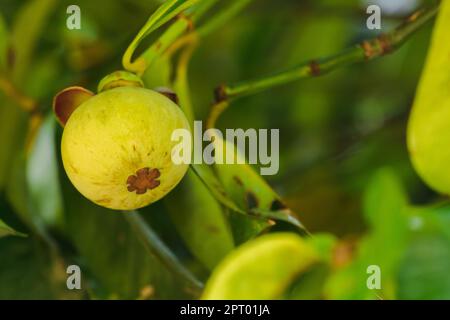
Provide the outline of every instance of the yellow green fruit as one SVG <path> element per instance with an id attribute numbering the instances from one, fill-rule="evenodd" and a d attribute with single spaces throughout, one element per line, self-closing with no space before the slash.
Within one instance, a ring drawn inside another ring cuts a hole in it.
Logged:
<path id="1" fill-rule="evenodd" d="M 434 30 L 433 36 L 424 71 L 418 89 L 408 126 L 408 147 L 413 164 L 417 172 L 428 185 L 440 193 L 450 194 L 450 172 L 449 168 L 450 160 L 450 0 L 446 0 L 441 3 L 440 12 Z"/>
<path id="2" fill-rule="evenodd" d="M 69 178 L 79 192 L 98 205 L 117 210 L 130 210 L 143 207 L 163 197 L 178 184 L 187 171 L 188 164 L 175 165 L 171 159 L 171 151 L 176 142 L 171 141 L 172 132 L 177 129 L 189 129 L 188 121 L 179 107 L 169 99 L 161 94 L 151 90 L 139 87 L 117 87 L 100 93 L 83 102 L 70 116 L 64 128 L 61 146 L 63 164 Z"/>
<path id="3" fill-rule="evenodd" d="M 205 287 L 202 298 L 206 300 L 227 300 L 231 299 L 242 300 L 278 299 L 287 290 L 294 280 L 320 260 L 320 256 L 315 247 L 296 234 L 280 232 L 265 235 L 247 242 L 226 256 L 214 270 Z"/>

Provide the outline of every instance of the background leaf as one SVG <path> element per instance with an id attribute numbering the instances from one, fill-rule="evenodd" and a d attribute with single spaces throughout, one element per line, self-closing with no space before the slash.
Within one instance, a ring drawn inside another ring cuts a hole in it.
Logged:
<path id="1" fill-rule="evenodd" d="M 0 145 L 0 189 L 3 189 L 8 186 L 9 179 L 11 179 L 11 168 L 17 153 L 20 153 L 22 148 L 24 148 L 27 125 L 27 114 L 18 108 L 18 107 L 7 100 L 0 94 L 0 136 L 5 137 Z"/>
<path id="2" fill-rule="evenodd" d="M 28 157 L 27 166 L 27 181 L 30 191 L 31 202 L 34 208 L 45 223 L 50 226 L 55 226 L 62 223 L 62 198 L 59 181 L 58 165 L 55 142 L 55 130 L 56 122 L 52 113 L 45 118 L 45 119 L 37 135 L 36 140 Z"/>
<path id="3" fill-rule="evenodd" d="M 95 289 L 98 285 L 107 296 L 102 298 L 126 299 L 135 299 L 140 298 L 143 292 L 151 292 L 144 298 L 165 298 L 172 297 L 185 298 L 189 296 L 177 279 L 155 258 L 149 255 L 140 240 L 128 224 L 121 213 L 96 206 L 85 199 L 65 181 L 64 185 L 65 223 L 67 227 L 66 233 L 78 252 L 83 259 L 79 262 L 83 264 L 82 271 L 91 275 L 95 282 L 91 282 L 90 287 Z"/>
<path id="4" fill-rule="evenodd" d="M 234 248 L 233 240 L 230 228 L 221 207 L 199 179 L 191 170 L 187 174 L 180 183 L 164 200 L 169 209 L 170 216 L 180 234 L 193 254 L 207 267 L 211 270 L 216 266 L 218 262 Z"/>
<path id="5" fill-rule="evenodd" d="M 24 78 L 26 71 L 29 67 L 34 52 L 49 15 L 58 1 L 53 0 L 31 0 L 22 7 L 15 20 L 11 33 L 11 43 L 14 56 L 14 67 L 13 78 L 15 83 L 19 83 Z M 33 27 L 29 28 L 31 24 Z"/>
<path id="6" fill-rule="evenodd" d="M 0 219 L 0 238 L 3 237 L 10 235 L 21 236 L 25 236 L 25 235 L 15 230 L 7 225 Z"/>
<path id="7" fill-rule="evenodd" d="M 268 185 L 266 181 L 247 164 L 216 164 L 215 169 L 216 173 L 223 185 L 223 187 L 237 206 L 243 211 L 252 216 L 268 220 L 284 221 L 297 227 L 300 232 L 305 232 L 305 229 L 294 213 L 286 206 L 274 190 Z M 239 152 L 230 142 L 216 137 L 214 141 L 216 153 L 220 158 L 219 150 L 223 150 L 223 154 L 233 153 L 237 159 L 244 157 Z M 268 224 L 260 223 L 259 232 L 266 228 Z"/>
<path id="8" fill-rule="evenodd" d="M 0 72 L 3 72 L 5 69 L 7 61 L 7 57 L 9 41 L 9 33 L 6 24 L 2 15 L 0 13 Z"/>

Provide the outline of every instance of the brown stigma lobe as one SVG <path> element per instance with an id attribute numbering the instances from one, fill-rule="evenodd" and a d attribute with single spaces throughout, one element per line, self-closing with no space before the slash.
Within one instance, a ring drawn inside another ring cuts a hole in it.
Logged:
<path id="1" fill-rule="evenodd" d="M 137 170 L 135 175 L 130 175 L 127 180 L 128 187 L 127 188 L 130 193 L 136 191 L 136 194 L 145 194 L 147 190 L 156 188 L 160 185 L 160 181 L 156 179 L 160 178 L 160 171 L 157 169 L 151 169 L 147 167 Z"/>

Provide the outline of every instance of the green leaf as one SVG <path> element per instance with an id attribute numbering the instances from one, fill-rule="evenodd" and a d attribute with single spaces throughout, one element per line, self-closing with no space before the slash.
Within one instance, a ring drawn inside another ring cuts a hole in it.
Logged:
<path id="1" fill-rule="evenodd" d="M 332 258 L 334 248 L 337 242 L 336 237 L 331 234 L 325 233 L 317 233 L 306 239 L 306 241 L 312 245 L 321 258 L 321 260 L 327 263 L 330 263 Z"/>
<path id="2" fill-rule="evenodd" d="M 442 234 L 444 234 L 450 241 L 450 227 L 449 229 L 450 223 L 450 205 L 446 204 L 445 206 L 439 206 L 432 211 L 435 212 L 436 216 L 436 221 L 437 227 Z"/>
<path id="3" fill-rule="evenodd" d="M 25 234 L 18 232 L 4 223 L 1 219 L 0 222 L 0 238 L 10 235 L 19 236 L 26 236 Z"/>
<path id="4" fill-rule="evenodd" d="M 408 238 L 408 219 L 406 214 L 407 204 L 407 197 L 399 180 L 395 173 L 389 169 L 381 169 L 374 176 L 370 182 L 364 198 L 364 212 L 370 226 L 369 233 L 361 240 L 356 257 L 351 263 L 331 276 L 326 286 L 326 296 L 331 299 L 375 299 L 378 295 L 384 299 L 395 299 L 397 294 L 396 277 L 399 270 L 399 265 L 406 247 Z M 368 277 L 367 268 L 372 265 L 380 266 L 382 281 L 381 290 L 371 290 L 367 287 L 366 282 Z"/>
<path id="5" fill-rule="evenodd" d="M 138 73 L 143 73 L 148 66 L 150 66 L 158 55 L 158 50 L 160 52 L 185 31 L 188 26 L 186 19 L 180 19 L 169 28 L 168 31 L 161 36 L 154 46 L 151 46 L 138 57 L 135 61 L 131 61 L 135 50 L 143 39 L 182 12 L 188 9 L 200 1 L 198 0 L 169 0 L 162 3 L 150 17 L 146 23 L 141 29 L 124 53 L 122 60 L 123 65 L 126 70 Z M 155 46 L 158 48 L 155 51 Z"/>
<path id="6" fill-rule="evenodd" d="M 62 198 L 59 181 L 58 166 L 55 141 L 55 129 L 56 123 L 52 114 L 50 114 L 45 119 L 38 133 L 27 162 L 27 182 L 29 187 L 31 200 L 33 207 L 45 223 L 51 226 L 55 226 L 62 223 Z"/>
<path id="7" fill-rule="evenodd" d="M 138 213 L 137 211 L 133 211 L 129 212 L 124 212 L 124 217 L 130 225 L 135 233 L 138 235 L 142 243 L 150 255 L 155 256 L 173 275 L 177 277 L 187 285 L 186 290 L 189 290 L 193 296 L 198 296 L 203 287 L 203 283 L 190 271 L 176 255 L 162 240 L 154 228 L 150 226 L 148 222 L 142 217 L 142 213 Z"/>
<path id="8" fill-rule="evenodd" d="M 169 209 L 170 216 L 176 228 L 192 253 L 196 257 L 209 269 L 213 269 L 234 247 L 231 230 L 225 217 L 222 208 L 200 180 L 192 171 L 189 171 L 177 187 L 166 196 L 164 200 Z"/>
<path id="9" fill-rule="evenodd" d="M 0 299 L 79 299 L 83 298 L 84 290 L 68 290 L 66 286 L 67 275 L 65 272 L 65 265 L 57 265 L 49 250 L 45 247 L 35 238 L 6 237 L 0 239 L 0 250 L 1 254 L 0 273 Z"/>
<path id="10" fill-rule="evenodd" d="M 407 209 L 407 212 L 409 220 L 409 227 L 412 232 L 417 233 L 422 233 L 439 234 L 443 235 L 450 240 L 450 228 L 448 227 L 450 224 L 450 204 L 446 202 L 444 203 L 440 203 L 434 204 L 427 206 L 412 206 Z"/>
<path id="11" fill-rule="evenodd" d="M 215 168 L 220 181 L 221 181 L 226 192 L 239 209 L 254 217 L 287 222 L 297 227 L 300 231 L 305 232 L 305 229 L 294 213 L 286 206 L 276 192 L 268 185 L 266 181 L 247 164 L 217 164 Z M 222 140 L 217 137 L 214 141 L 216 150 L 224 150 L 225 154 L 233 153 L 237 159 L 243 157 L 239 152 L 229 141 Z"/>
<path id="12" fill-rule="evenodd" d="M 315 249 L 299 236 L 292 233 L 275 233 L 263 236 L 248 242 L 231 253 L 214 271 L 205 288 L 202 299 L 273 299 L 280 298 L 286 290 L 298 276 L 307 270 L 314 264 L 319 261 L 319 257 Z"/>
<path id="13" fill-rule="evenodd" d="M 99 207 L 82 197 L 70 184 L 68 180 L 64 178 L 63 189 L 65 211 L 65 232 L 82 258 L 89 274 L 97 281 L 99 285 L 107 294 L 106 298 L 114 298 L 131 299 L 142 298 L 142 292 L 151 292 L 150 296 L 144 298 L 155 298 L 159 299 L 172 298 L 189 298 L 189 293 L 181 282 L 157 259 L 148 253 L 141 240 L 126 221 L 122 213 Z M 94 283 L 89 283 L 90 288 L 94 287 Z"/>

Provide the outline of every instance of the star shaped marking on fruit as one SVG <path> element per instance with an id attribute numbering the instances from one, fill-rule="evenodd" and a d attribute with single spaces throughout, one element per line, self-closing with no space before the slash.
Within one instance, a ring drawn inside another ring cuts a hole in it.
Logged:
<path id="1" fill-rule="evenodd" d="M 153 189 L 159 186 L 161 182 L 157 179 L 160 177 L 160 171 L 157 169 L 151 169 L 147 167 L 137 170 L 135 175 L 130 175 L 127 180 L 127 188 L 130 193 L 136 191 L 136 194 L 145 194 L 149 190 Z"/>

